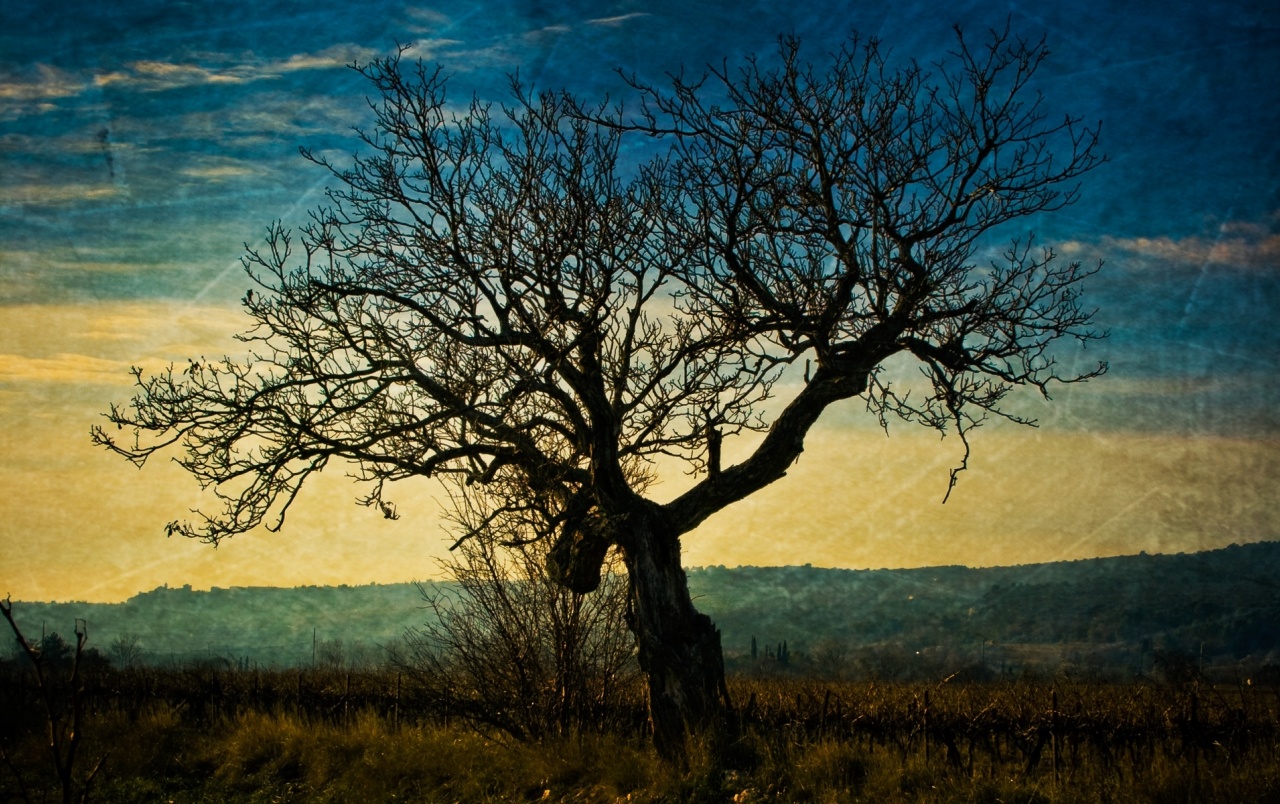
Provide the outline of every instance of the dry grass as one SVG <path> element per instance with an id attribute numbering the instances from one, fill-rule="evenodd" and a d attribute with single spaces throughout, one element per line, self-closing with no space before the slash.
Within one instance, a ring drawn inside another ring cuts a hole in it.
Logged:
<path id="1" fill-rule="evenodd" d="M 342 716 L 307 713 L 289 705 L 201 707 L 164 701 L 103 708 L 88 717 L 85 750 L 90 757 L 110 752 L 92 798 L 104 802 L 343 801 L 485 802 L 489 801 L 666 802 L 860 801 L 875 802 L 1259 802 L 1280 800 L 1280 724 L 1276 720 L 1280 699 L 1274 691 L 1199 690 L 1126 686 L 1080 688 L 1027 685 L 897 685 L 738 679 L 732 686 L 739 702 L 754 701 L 742 736 L 714 752 L 701 742 L 693 746 L 688 767 L 679 772 L 658 762 L 641 733 L 592 733 L 522 744 L 480 735 L 457 724 L 404 716 L 398 729 L 384 707 L 367 705 Z M 57 788 L 42 753 L 39 730 L 5 735 L 4 749 L 22 772 L 30 799 L 38 802 Z M 0 767 L 0 799 L 21 798 L 11 771 Z M 1039 740 L 1046 723 L 1057 728 L 1052 741 Z M 1193 699 L 1197 730 L 1187 729 Z"/>

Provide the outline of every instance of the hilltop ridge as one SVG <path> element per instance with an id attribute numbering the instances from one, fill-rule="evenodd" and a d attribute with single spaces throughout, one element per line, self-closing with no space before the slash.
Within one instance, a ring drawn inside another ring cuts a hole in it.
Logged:
<path id="1" fill-rule="evenodd" d="M 994 666 L 1103 664 L 1144 670 L 1154 656 L 1193 658 L 1203 664 L 1280 663 L 1280 542 L 1258 542 L 1199 553 L 1136 555 L 1005 567 L 850 570 L 803 567 L 690 568 L 687 575 L 696 604 L 716 621 L 731 668 L 753 667 L 785 642 L 789 656 L 804 657 L 813 666 L 851 665 L 874 654 L 881 665 L 921 655 L 956 666 L 971 662 Z M 418 590 L 412 583 L 329 587 L 158 588 L 117 604 L 17 602 L 14 611 L 27 634 L 71 631 L 74 618 L 89 621 L 91 644 L 106 652 L 115 641 L 128 636 L 146 661 L 161 662 L 209 659 L 287 666 L 373 660 L 426 617 Z M 759 645 L 756 660 L 749 657 L 753 636 Z"/>

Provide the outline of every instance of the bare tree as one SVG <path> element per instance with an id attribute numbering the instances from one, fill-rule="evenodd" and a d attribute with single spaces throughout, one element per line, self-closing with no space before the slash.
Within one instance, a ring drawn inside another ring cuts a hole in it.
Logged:
<path id="1" fill-rule="evenodd" d="M 108 654 L 112 663 L 121 669 L 133 668 L 142 664 L 144 653 L 140 636 L 135 633 L 124 633 L 114 639 L 108 649 Z"/>
<path id="2" fill-rule="evenodd" d="M 630 621 L 649 686 L 655 745 L 664 756 L 680 757 L 686 732 L 710 726 L 728 706 L 718 630 L 691 602 L 680 560 L 680 538 L 711 515 L 782 477 L 803 449 L 806 433 L 829 405 L 859 397 L 883 422 L 894 416 L 963 436 L 1001 408 L 1010 389 L 1087 379 L 1106 367 L 1061 373 L 1053 357 L 1057 340 L 1097 338 L 1079 298 L 1081 281 L 1095 271 L 1016 238 L 1000 260 L 980 258 L 996 229 L 1076 201 L 1077 179 L 1099 163 L 1095 133 L 1073 118 L 1049 118 L 1029 85 L 1047 49 L 997 32 L 979 47 L 958 36 L 956 51 L 930 73 L 913 63 L 895 66 L 876 43 L 852 39 L 819 70 L 802 61 L 798 43 L 784 38 L 774 68 L 755 61 L 662 88 L 631 80 L 643 103 L 639 116 L 553 94 L 535 95 L 513 81 L 513 104 L 498 111 L 479 102 L 451 113 L 441 72 L 389 58 L 359 68 L 374 86 L 374 129 L 360 133 L 365 153 L 344 167 L 308 153 L 340 182 L 298 237 L 273 224 L 263 250 L 249 250 L 244 263 L 258 289 L 247 294 L 249 360 L 197 361 L 137 380 L 137 396 L 107 416 L 132 439 L 96 427 L 93 439 L 140 464 L 161 449 L 176 448 L 182 466 L 221 495 L 224 507 L 167 530 L 213 543 L 256 527 L 279 528 L 302 483 L 336 459 L 350 464 L 369 490 L 361 501 L 394 518 L 386 484 L 414 477 L 454 477 L 499 523 L 515 523 L 547 543 L 555 578 L 578 593 L 595 589 L 609 548 L 621 551 L 630 585 Z M 660 505 L 645 493 L 658 456 L 677 458 L 705 476 L 676 499 Z M 776 415 L 763 407 L 783 369 L 804 362 L 803 387 Z M 740 464 L 720 466 L 720 442 L 750 429 L 766 435 Z M 915 362 L 924 374 L 925 392 L 908 395 L 883 366 L 892 358 Z M 619 157 L 623 137 L 640 137 L 657 156 L 633 167 Z"/>
<path id="3" fill-rule="evenodd" d="M 108 755 L 104 753 L 81 782 L 77 781 L 77 761 L 84 734 L 84 685 L 81 671 L 88 628 L 86 620 L 75 620 L 76 643 L 73 651 L 60 637 L 55 640 L 46 638 L 37 645 L 30 644 L 14 618 L 10 597 L 0 602 L 0 613 L 8 623 L 21 650 L 30 661 L 35 682 L 35 688 L 42 707 L 47 729 L 47 744 L 53 767 L 58 779 L 63 804 L 68 804 L 78 798 L 80 802 L 88 801 L 91 787 Z M 14 775 L 24 798 L 28 800 L 25 781 L 1 746 L 0 755 Z M 69 665 L 69 670 L 64 689 L 60 689 L 51 671 L 65 669 L 58 665 Z M 56 656 L 44 646 L 58 645 L 64 655 Z M 75 789 L 81 785 L 81 792 L 77 798 Z"/>

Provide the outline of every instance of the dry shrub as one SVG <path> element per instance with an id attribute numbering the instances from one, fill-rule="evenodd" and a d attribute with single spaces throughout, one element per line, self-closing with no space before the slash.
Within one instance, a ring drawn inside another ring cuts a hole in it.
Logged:
<path id="1" fill-rule="evenodd" d="M 420 587 L 431 619 L 406 636 L 406 651 L 394 658 L 432 714 L 460 718 L 486 732 L 502 732 L 518 740 L 538 740 L 548 736 L 607 729 L 615 716 L 624 715 L 636 696 L 639 679 L 632 640 L 625 623 L 627 580 L 614 553 L 606 561 L 600 588 L 591 594 L 576 594 L 548 576 L 545 541 L 507 549 L 496 546 L 492 540 L 473 539 L 464 543 L 445 567 L 456 584 Z"/>

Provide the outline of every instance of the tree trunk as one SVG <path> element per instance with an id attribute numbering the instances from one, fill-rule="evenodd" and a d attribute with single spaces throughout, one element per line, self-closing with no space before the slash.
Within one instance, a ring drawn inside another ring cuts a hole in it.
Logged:
<path id="1" fill-rule="evenodd" d="M 686 740 L 689 735 L 712 732 L 724 725 L 724 715 L 732 710 L 725 682 L 720 636 L 711 619 L 694 608 L 681 562 L 679 538 L 655 505 L 634 512 L 622 527 L 625 534 L 620 540 L 630 584 L 628 623 L 638 642 L 640 668 L 648 675 L 649 707 L 656 751 L 667 761 L 683 762 L 686 757 Z"/>

